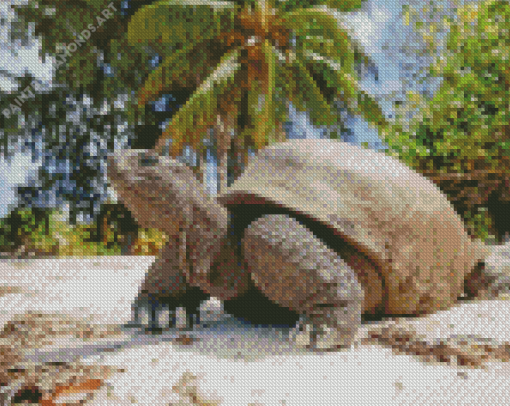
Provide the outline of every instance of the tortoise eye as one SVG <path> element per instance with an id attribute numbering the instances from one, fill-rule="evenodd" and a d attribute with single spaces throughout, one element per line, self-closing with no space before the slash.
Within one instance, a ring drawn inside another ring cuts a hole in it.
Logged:
<path id="1" fill-rule="evenodd" d="M 158 162 L 158 157 L 156 156 L 148 156 L 142 155 L 142 157 L 140 159 L 140 165 L 145 167 L 150 166 L 155 166 Z"/>

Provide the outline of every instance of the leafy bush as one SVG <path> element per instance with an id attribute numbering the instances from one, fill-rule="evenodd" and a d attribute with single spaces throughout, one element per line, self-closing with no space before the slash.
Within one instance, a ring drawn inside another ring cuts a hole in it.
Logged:
<path id="1" fill-rule="evenodd" d="M 459 23 L 452 24 L 447 40 L 448 55 L 443 55 L 431 66 L 430 71 L 433 76 L 444 76 L 444 81 L 432 100 L 421 103 L 420 111 L 404 131 L 406 123 L 399 118 L 386 138 L 390 148 L 387 154 L 397 157 L 412 168 L 423 173 L 476 173 L 492 172 L 504 184 L 510 174 L 510 73 L 508 66 L 510 55 L 510 6 L 508 2 L 491 0 L 480 3 L 477 10 L 471 3 L 459 9 Z M 483 194 L 467 202 L 467 209 L 459 213 L 465 222 L 466 228 L 476 236 L 484 240 L 489 236 L 492 215 L 486 209 L 488 195 Z M 485 179 L 484 175 L 478 179 L 475 175 L 469 178 L 469 182 L 479 182 L 481 191 Z M 456 192 L 447 188 L 443 190 L 453 202 Z M 411 102 L 416 95 L 409 94 L 408 98 Z M 481 196 L 481 206 L 478 201 Z"/>

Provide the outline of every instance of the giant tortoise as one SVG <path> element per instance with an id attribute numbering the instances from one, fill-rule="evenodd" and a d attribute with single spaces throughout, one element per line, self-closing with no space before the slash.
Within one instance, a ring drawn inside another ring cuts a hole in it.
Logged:
<path id="1" fill-rule="evenodd" d="M 170 236 L 170 242 L 150 269 L 142 286 L 135 310 L 144 304 L 152 310 L 150 324 L 155 328 L 156 308 L 164 304 L 172 308 L 184 305 L 189 313 L 196 313 L 200 302 L 209 295 L 217 297 L 227 305 L 243 298 L 254 288 L 276 305 L 301 316 L 294 336 L 298 343 L 319 350 L 325 350 L 350 346 L 363 316 L 371 315 L 418 316 L 449 308 L 465 295 L 475 296 L 482 291 L 495 294 L 510 285 L 508 276 L 491 269 L 489 273 L 482 264 L 490 251 L 481 242 L 468 237 L 461 220 L 447 199 L 433 183 L 393 158 L 340 141 L 328 140 L 291 140 L 263 149 L 250 160 L 243 174 L 220 197 L 211 197 L 186 165 L 168 157 L 159 156 L 154 150 L 123 150 L 108 158 L 108 175 L 118 194 L 143 227 L 159 228 Z M 263 314 L 252 300 L 242 306 L 251 306 Z"/>

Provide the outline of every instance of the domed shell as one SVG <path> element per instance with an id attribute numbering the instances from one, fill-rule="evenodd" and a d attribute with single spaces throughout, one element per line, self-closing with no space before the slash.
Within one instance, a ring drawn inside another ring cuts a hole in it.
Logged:
<path id="1" fill-rule="evenodd" d="M 483 259 L 486 254 L 481 245 L 468 236 L 461 220 L 445 196 L 433 183 L 396 160 L 383 154 L 335 140 L 293 140 L 263 149 L 250 162 L 242 176 L 219 198 L 220 203 L 234 210 L 250 210 L 238 205 L 275 205 L 318 221 L 333 230 L 338 236 L 369 257 L 377 265 L 367 270 L 356 269 L 358 275 L 364 272 L 373 273 L 359 280 L 364 281 L 379 281 L 383 285 L 380 291 L 381 298 L 370 298 L 375 302 L 382 301 L 385 313 L 406 315 L 431 313 L 452 306 L 463 291 L 464 281 L 476 263 Z"/>

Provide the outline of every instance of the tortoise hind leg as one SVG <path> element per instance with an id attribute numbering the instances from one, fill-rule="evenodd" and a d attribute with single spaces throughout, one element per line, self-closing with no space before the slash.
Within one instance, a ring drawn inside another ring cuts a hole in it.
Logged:
<path id="1" fill-rule="evenodd" d="M 354 272 L 333 250 L 329 248 L 308 229 L 292 217 L 285 215 L 266 215 L 253 222 L 246 230 L 242 244 L 246 263 L 256 286 L 273 302 L 302 314 L 303 318 L 296 339 L 296 344 L 308 346 L 318 350 L 326 350 L 350 346 L 361 323 L 361 315 L 364 292 Z"/>

